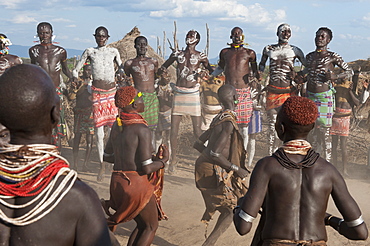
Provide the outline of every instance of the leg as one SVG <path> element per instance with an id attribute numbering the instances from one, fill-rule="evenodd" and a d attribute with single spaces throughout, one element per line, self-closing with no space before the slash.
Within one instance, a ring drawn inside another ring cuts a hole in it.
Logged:
<path id="1" fill-rule="evenodd" d="M 321 128 L 323 131 L 323 146 L 325 155 L 325 159 L 329 162 L 331 161 L 331 147 L 332 149 L 331 142 L 330 129 L 329 127 L 321 127 Z"/>
<path id="2" fill-rule="evenodd" d="M 255 153 L 256 134 L 251 134 L 249 135 L 248 148 L 247 146 L 248 154 L 248 168 L 251 168 Z"/>
<path id="3" fill-rule="evenodd" d="M 156 130 L 155 135 L 155 146 L 154 150 L 157 150 L 159 146 L 163 143 L 163 132 L 161 131 Z"/>
<path id="4" fill-rule="evenodd" d="M 248 125 L 239 125 L 239 127 L 241 134 L 243 138 L 243 145 L 245 149 L 247 149 L 249 136 L 248 131 Z"/>
<path id="5" fill-rule="evenodd" d="M 130 236 L 129 241 L 127 245 L 134 245 L 147 246 L 151 245 L 158 227 L 158 212 L 156 204 L 154 194 L 148 203 L 135 219 L 137 226 L 134 230 Z"/>
<path id="6" fill-rule="evenodd" d="M 78 170 L 78 158 L 79 146 L 81 138 L 81 133 L 76 132 L 74 137 L 73 144 L 73 168 L 77 170 Z"/>
<path id="7" fill-rule="evenodd" d="M 221 235 L 226 231 L 231 224 L 233 220 L 233 214 L 231 209 L 226 207 L 219 209 L 220 213 L 220 214 L 216 224 L 213 230 L 206 240 L 203 244 L 203 246 L 207 246 L 208 245 L 212 246 L 216 244 L 216 242 Z"/>
<path id="8" fill-rule="evenodd" d="M 202 119 L 201 116 L 193 116 L 191 117 L 192 121 L 193 129 L 193 133 L 196 139 L 198 139 L 202 133 L 201 127 L 201 123 Z"/>
<path id="9" fill-rule="evenodd" d="M 96 135 L 96 139 L 98 151 L 100 167 L 100 169 L 98 173 L 97 180 L 99 182 L 103 180 L 103 176 L 105 172 L 105 166 L 103 161 L 104 145 L 104 126 L 102 126 L 95 129 Z"/>
<path id="10" fill-rule="evenodd" d="M 92 149 L 93 137 L 95 135 L 91 134 L 86 134 L 86 151 L 85 158 L 83 166 L 83 171 L 88 171 L 88 163 L 90 162 L 90 158 Z"/>
<path id="11" fill-rule="evenodd" d="M 347 146 L 347 136 L 341 136 L 340 139 L 340 143 L 342 154 L 342 160 L 343 172 L 344 176 L 349 176 L 348 173 L 348 163 Z"/>
<path id="12" fill-rule="evenodd" d="M 337 155 L 338 157 L 337 153 L 337 149 L 338 145 L 339 137 L 338 135 L 332 135 L 332 163 L 335 165 L 338 170 L 343 171 L 341 170 L 340 169 L 338 164 Z"/>
<path id="13" fill-rule="evenodd" d="M 182 116 L 180 115 L 172 115 L 171 120 L 171 130 L 170 134 L 171 150 L 171 156 L 170 167 L 170 171 L 175 171 L 177 164 L 177 156 L 176 158 L 177 150 L 177 139 L 178 135 L 179 127 L 181 120 Z"/>
<path id="14" fill-rule="evenodd" d="M 268 154 L 271 155 L 275 150 L 276 140 L 276 136 L 275 125 L 277 116 L 277 112 L 275 109 L 271 109 L 267 111 L 268 127 L 267 135 L 268 145 Z"/>

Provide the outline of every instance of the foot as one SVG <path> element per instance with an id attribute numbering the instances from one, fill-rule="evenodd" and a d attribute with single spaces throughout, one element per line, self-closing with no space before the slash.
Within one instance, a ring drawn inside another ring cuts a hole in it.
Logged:
<path id="1" fill-rule="evenodd" d="M 105 168 L 100 168 L 97 176 L 97 180 L 98 182 L 102 182 L 104 178 L 105 170 Z"/>

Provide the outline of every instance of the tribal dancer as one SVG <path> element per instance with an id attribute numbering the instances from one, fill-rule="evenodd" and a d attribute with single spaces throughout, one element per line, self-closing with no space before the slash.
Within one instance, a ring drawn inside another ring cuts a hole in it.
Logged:
<path id="1" fill-rule="evenodd" d="M 208 226 L 209 222 L 216 211 L 220 212 L 219 217 L 214 229 L 202 245 L 214 245 L 223 232 L 229 227 L 232 222 L 232 209 L 236 204 L 238 199 L 244 195 L 246 191 L 246 186 L 243 179 L 248 175 L 249 171 L 245 169 L 245 151 L 243 145 L 243 140 L 236 121 L 236 113 L 234 112 L 237 101 L 237 96 L 235 88 L 230 85 L 224 85 L 218 91 L 218 97 L 223 106 L 223 110 L 215 117 L 207 131 L 203 133 L 194 145 L 194 148 L 200 152 L 201 156 L 196 160 L 195 169 L 195 180 L 197 188 L 201 191 L 206 206 L 206 210 L 203 215 L 202 220 Z M 207 147 L 203 144 L 208 141 Z"/>
<path id="2" fill-rule="evenodd" d="M 330 161 L 331 157 L 331 143 L 329 131 L 332 124 L 332 119 L 335 107 L 333 81 L 337 79 L 342 79 L 349 80 L 353 73 L 352 69 L 348 67 L 348 64 L 344 62 L 341 56 L 334 52 L 329 51 L 327 46 L 333 38 L 332 31 L 326 27 L 320 27 L 316 33 L 315 42 L 316 46 L 316 50 L 310 53 L 306 56 L 307 64 L 307 97 L 315 102 L 318 108 L 319 112 L 315 130 L 312 132 L 313 142 L 313 148 L 317 149 L 321 146 L 323 152 L 326 160 Z M 337 66 L 343 70 L 343 72 L 337 75 L 334 72 L 334 67 Z"/>
<path id="3" fill-rule="evenodd" d="M 280 24 L 277 29 L 278 43 L 276 44 L 268 45 L 264 47 L 261 60 L 259 64 L 259 71 L 264 72 L 267 60 L 270 59 L 269 74 L 270 78 L 269 83 L 265 89 L 267 90 L 266 101 L 266 107 L 268 122 L 268 152 L 270 156 L 276 150 L 279 140 L 274 129 L 278 111 L 287 98 L 288 98 L 292 95 L 296 95 L 296 87 L 293 86 L 293 82 L 295 78 L 294 65 L 295 60 L 298 59 L 303 65 L 307 65 L 302 50 L 296 46 L 289 44 L 288 42 L 291 36 L 291 27 L 287 24 Z"/>
<path id="4" fill-rule="evenodd" d="M 53 44 L 53 29 L 51 24 L 47 22 L 40 22 L 37 27 L 37 36 L 39 39 L 40 43 L 34 46 L 29 49 L 29 56 L 31 60 L 31 64 L 35 64 L 39 66 L 45 70 L 49 75 L 51 77 L 61 101 L 63 98 L 62 96 L 65 85 L 62 80 L 61 71 L 69 78 L 69 82 L 73 81 L 72 80 L 72 75 L 67 65 L 67 51 L 63 47 L 57 46 Z M 61 138 L 66 135 L 66 129 L 64 117 L 64 109 L 60 105 L 61 112 L 59 122 L 57 126 L 53 132 L 53 143 L 57 145 L 60 150 L 61 146 Z"/>
<path id="5" fill-rule="evenodd" d="M 90 60 L 92 68 L 92 75 L 93 79 L 91 89 L 92 89 L 93 111 L 95 129 L 100 165 L 100 169 L 97 178 L 98 181 L 102 181 L 105 170 L 105 164 L 103 163 L 104 143 L 104 126 L 111 127 L 115 121 L 116 116 L 118 111 L 114 103 L 114 96 L 116 92 L 115 71 L 115 62 L 120 68 L 122 64 L 119 52 L 116 48 L 108 47 L 106 45 L 109 37 L 108 30 L 104 27 L 101 26 L 96 29 L 94 34 L 97 47 L 88 48 L 84 51 L 80 60 L 73 71 L 74 80 L 77 81 L 79 71 L 88 58 Z"/>
<path id="6" fill-rule="evenodd" d="M 154 135 L 157 127 L 158 121 L 159 103 L 155 89 L 155 81 L 156 75 L 158 68 L 158 60 L 155 58 L 145 57 L 148 49 L 148 42 L 146 37 L 142 36 L 138 36 L 134 41 L 137 56 L 133 59 L 126 61 L 124 65 L 124 70 L 127 76 L 132 76 L 135 88 L 141 92 L 142 91 L 145 108 L 145 110 L 142 115 L 148 124 L 149 129 L 152 131 L 152 140 L 153 148 L 155 149 Z"/>
<path id="7" fill-rule="evenodd" d="M 152 156 L 151 132 L 146 122 L 140 114 L 144 111 L 144 105 L 141 92 L 138 92 L 133 86 L 128 86 L 119 88 L 115 96 L 115 101 L 120 112 L 118 117 L 112 128 L 111 134 L 104 153 L 105 160 L 114 163 L 113 172 L 111 177 L 110 192 L 110 200 L 101 199 L 103 207 L 109 217 L 107 220 L 109 228 L 114 232 L 118 224 L 134 219 L 137 224 L 128 241 L 128 245 L 150 245 L 153 240 L 156 231 L 158 227 L 158 220 L 167 219 L 161 208 L 160 204 L 163 186 L 163 169 L 169 157 L 168 149 L 165 145 L 161 145 L 158 150 L 156 156 Z M 115 213 L 111 215 L 109 208 L 115 209 Z"/>
<path id="8" fill-rule="evenodd" d="M 229 84 L 236 88 L 238 96 L 238 103 L 236 108 L 237 118 L 237 122 L 244 140 L 244 148 L 246 148 L 248 143 L 248 124 L 253 111 L 252 98 L 250 87 L 248 86 L 250 70 L 250 66 L 255 77 L 259 80 L 259 74 L 257 70 L 256 56 L 255 51 L 244 47 L 248 45 L 244 41 L 244 37 L 243 30 L 239 27 L 234 27 L 231 31 L 231 36 L 232 42 L 229 48 L 222 49 L 220 53 L 218 66 L 214 72 L 210 75 L 217 76 L 223 71 L 225 75 L 225 84 Z"/>
<path id="9" fill-rule="evenodd" d="M 350 120 L 353 106 L 357 106 L 361 103 L 357 98 L 352 90 L 353 82 L 343 79 L 338 79 L 335 88 L 335 109 L 332 121 L 332 125 L 330 129 L 330 133 L 332 136 L 333 163 L 337 168 L 343 175 L 348 176 L 348 172 L 347 167 L 348 163 L 347 146 L 347 141 L 349 133 L 350 125 Z M 340 147 L 342 154 L 342 164 L 340 167 L 337 161 L 338 154 L 337 150 L 338 144 L 340 138 Z"/>
<path id="10" fill-rule="evenodd" d="M 60 156 L 56 146 L 51 144 L 51 136 L 53 127 L 57 124 L 59 117 L 59 99 L 55 91 L 55 86 L 47 73 L 36 65 L 23 64 L 10 68 L 0 78 L 0 121 L 10 132 L 10 143 L 0 147 L 0 245 L 38 245 L 73 246 L 71 245 L 90 246 L 112 245 L 108 230 L 98 198 L 94 190 L 77 178 L 77 173 L 69 168 L 67 160 Z"/>
<path id="11" fill-rule="evenodd" d="M 253 221 L 262 207 L 262 216 L 251 245 L 274 246 L 304 245 L 309 246 L 326 246 L 327 234 L 325 225 L 329 225 L 347 238 L 353 240 L 366 240 L 368 236 L 367 226 L 362 218 L 360 209 L 348 191 L 345 181 L 336 168 L 317 154 L 306 140 L 308 134 L 313 128 L 317 118 L 318 110 L 314 102 L 304 97 L 293 96 L 286 100 L 279 111 L 276 124 L 276 130 L 279 137 L 284 143 L 272 156 L 268 156 L 258 161 L 251 176 L 248 191 L 234 210 L 234 223 L 239 234 L 244 235 L 251 231 Z M 330 195 L 343 218 L 342 219 L 326 213 Z"/>
<path id="12" fill-rule="evenodd" d="M 163 65 L 159 72 L 160 74 L 163 68 L 168 68 L 172 63 L 177 62 L 177 80 L 176 85 L 171 83 L 174 93 L 172 114 L 171 121 L 171 132 L 170 136 L 171 148 L 171 157 L 169 169 L 170 172 L 175 172 L 177 165 L 177 139 L 179 131 L 179 126 L 183 115 L 190 115 L 192 120 L 193 130 L 194 135 L 197 139 L 201 134 L 201 110 L 199 90 L 200 85 L 197 81 L 197 77 L 201 71 L 201 64 L 212 73 L 213 69 L 209 63 L 207 56 L 203 53 L 198 51 L 195 49 L 200 40 L 200 34 L 194 30 L 190 30 L 186 36 L 186 50 L 181 50 L 173 49 L 173 52 Z"/>
<path id="13" fill-rule="evenodd" d="M 9 54 L 9 50 L 8 46 L 12 45 L 11 41 L 9 40 L 5 34 L 0 34 L 0 77 L 5 71 L 5 70 L 13 66 L 24 63 L 23 62 L 22 59 L 17 56 Z"/>

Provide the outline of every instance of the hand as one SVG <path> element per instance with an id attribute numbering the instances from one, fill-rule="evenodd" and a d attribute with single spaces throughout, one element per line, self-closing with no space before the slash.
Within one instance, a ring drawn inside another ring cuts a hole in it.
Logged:
<path id="1" fill-rule="evenodd" d="M 256 97 L 258 94 L 258 90 L 256 89 L 251 89 L 251 97 L 252 99 Z"/>
<path id="2" fill-rule="evenodd" d="M 169 159 L 169 151 L 168 147 L 164 144 L 161 144 L 158 148 L 157 154 L 156 155 L 154 159 L 155 160 L 162 160 L 165 164 Z"/>
<path id="3" fill-rule="evenodd" d="M 248 176 L 249 172 L 248 170 L 244 169 L 239 167 L 239 170 L 234 172 L 238 175 L 236 176 L 239 176 L 240 178 L 244 178 Z"/>

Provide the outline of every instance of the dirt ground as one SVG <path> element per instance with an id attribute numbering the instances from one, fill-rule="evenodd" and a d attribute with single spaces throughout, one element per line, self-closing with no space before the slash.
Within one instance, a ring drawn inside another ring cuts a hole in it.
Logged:
<path id="1" fill-rule="evenodd" d="M 178 170 L 175 174 L 171 175 L 166 174 L 162 205 L 165 212 L 169 216 L 169 221 L 161 221 L 152 245 L 165 246 L 183 246 L 202 245 L 205 239 L 205 225 L 200 220 L 205 208 L 200 192 L 196 189 L 194 179 L 194 163 L 199 154 L 191 147 L 193 142 L 191 122 L 189 118 L 184 118 L 181 124 L 179 154 L 180 161 Z M 369 146 L 370 135 L 362 127 L 357 127 L 352 133 L 349 138 L 348 149 L 350 165 L 349 171 L 350 177 L 346 179 L 349 191 L 358 203 L 362 211 L 364 220 L 370 228 L 370 169 L 366 164 L 367 149 Z M 110 176 L 108 171 L 102 183 L 96 182 L 96 175 L 98 167 L 96 150 L 94 150 L 90 167 L 90 172 L 79 172 L 79 177 L 93 188 L 98 194 L 100 198 L 109 199 L 109 186 Z M 258 223 L 257 219 L 254 223 L 254 227 L 251 233 L 245 236 L 239 236 L 232 224 L 222 236 L 221 236 L 216 245 L 218 246 L 227 245 L 250 245 L 255 228 Z M 348 245 L 370 245 L 370 240 L 358 242 L 348 240 L 329 227 L 327 227 L 329 246 Z M 115 234 L 122 246 L 126 244 L 130 233 L 135 226 L 135 222 L 130 222 L 119 225 Z M 265 137 L 266 133 L 266 126 L 264 126 L 264 131 L 260 133 L 257 139 L 256 154 L 254 163 L 267 154 L 267 150 Z M 72 162 L 72 147 L 65 146 L 62 151 L 62 155 Z M 328 212 L 340 216 L 332 201 L 330 201 Z M 212 230 L 218 215 L 216 215 L 208 228 L 208 235 Z M 81 159 L 84 154 L 83 144 L 80 151 Z"/>

